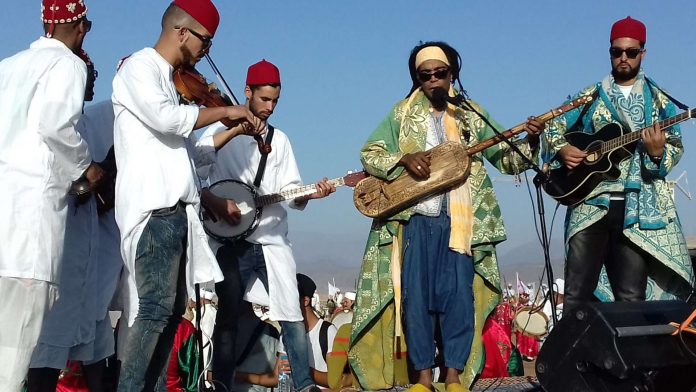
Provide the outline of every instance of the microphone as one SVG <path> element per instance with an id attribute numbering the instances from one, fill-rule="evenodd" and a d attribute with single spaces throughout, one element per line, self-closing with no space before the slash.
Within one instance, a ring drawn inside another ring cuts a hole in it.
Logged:
<path id="1" fill-rule="evenodd" d="M 459 93 L 453 97 L 448 95 L 448 91 L 442 88 L 434 88 L 432 94 L 433 100 L 436 101 L 441 101 L 439 102 L 445 101 L 456 106 L 461 107 L 463 103 L 464 103 L 466 99 L 463 95 Z"/>
<path id="2" fill-rule="evenodd" d="M 462 106 L 466 99 L 462 94 L 458 94 L 453 97 L 452 97 L 448 95 L 446 97 L 447 102 L 448 102 L 456 106 Z"/>

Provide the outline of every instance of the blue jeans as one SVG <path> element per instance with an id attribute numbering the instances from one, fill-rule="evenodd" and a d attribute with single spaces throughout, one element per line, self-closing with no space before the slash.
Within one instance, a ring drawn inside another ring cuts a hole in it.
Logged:
<path id="1" fill-rule="evenodd" d="M 444 211 L 437 217 L 430 217 L 416 214 L 412 216 L 404 229 L 404 264 L 402 272 L 402 300 L 404 311 L 406 341 L 408 349 L 408 356 L 415 370 L 431 369 L 434 365 L 435 355 L 435 328 L 439 320 L 445 367 L 462 371 L 469 356 L 474 332 L 474 306 L 472 290 L 474 271 L 471 257 L 449 250 L 450 219 Z"/>
<path id="2" fill-rule="evenodd" d="M 241 311 L 243 294 L 252 272 L 255 272 L 268 291 L 268 278 L 262 246 L 244 241 L 239 241 L 233 245 L 226 245 L 218 250 L 217 258 L 225 279 L 216 284 L 216 293 L 218 297 L 218 309 L 213 337 L 214 352 L 213 359 L 213 377 L 230 389 L 234 383 L 233 376 L 237 359 L 236 355 L 240 348 L 236 347 L 237 333 L 238 329 L 237 318 Z M 292 370 L 292 376 L 295 390 L 299 391 L 314 384 L 311 378 L 309 366 L 307 337 L 303 322 L 280 321 L 282 338 Z"/>
<path id="3" fill-rule="evenodd" d="M 145 227 L 138 243 L 135 264 L 135 276 L 139 301 L 138 314 L 129 332 L 121 369 L 118 388 L 118 392 L 159 391 L 166 391 L 166 371 L 177 327 L 185 310 L 187 293 L 185 281 L 187 224 L 187 219 L 184 206 L 179 203 L 174 210 L 164 213 L 152 214 Z"/>

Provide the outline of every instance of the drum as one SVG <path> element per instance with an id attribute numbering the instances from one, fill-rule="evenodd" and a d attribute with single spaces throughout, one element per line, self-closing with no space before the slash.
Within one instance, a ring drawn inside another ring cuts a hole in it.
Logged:
<path id="1" fill-rule="evenodd" d="M 525 335 L 535 338 L 542 338 L 548 334 L 548 328 L 549 320 L 547 315 L 539 309 L 529 306 L 525 306 L 518 310 L 513 318 L 513 323 L 516 329 Z"/>

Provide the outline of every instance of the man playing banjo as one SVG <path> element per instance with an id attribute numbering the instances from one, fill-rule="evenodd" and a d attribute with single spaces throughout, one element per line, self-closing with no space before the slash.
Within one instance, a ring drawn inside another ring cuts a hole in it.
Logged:
<path id="1" fill-rule="evenodd" d="M 312 380 L 309 367 L 306 336 L 299 304 L 296 277 L 296 267 L 288 237 L 287 213 L 282 205 L 276 203 L 265 207 L 254 230 L 247 236 L 222 245 L 213 239 L 211 246 L 217 254 L 217 259 L 225 277 L 224 281 L 217 283 L 215 289 L 219 299 L 214 336 L 213 378 L 231 388 L 236 359 L 237 319 L 242 302 L 242 295 L 254 272 L 266 286 L 270 299 L 270 318 L 281 323 L 283 342 L 288 353 L 294 386 L 298 392 L 317 388 Z M 287 136 L 281 131 L 267 124 L 266 143 L 271 145 L 272 151 L 264 157 L 258 150 L 253 139 L 235 138 L 218 151 L 216 160 L 209 172 L 210 190 L 203 190 L 202 200 L 208 211 L 216 219 L 225 221 L 240 232 L 246 231 L 247 227 L 238 228 L 243 217 L 236 201 L 213 193 L 214 185 L 218 181 L 235 180 L 247 186 L 253 186 L 262 195 L 278 193 L 300 187 L 302 183 L 292 149 Z M 269 62 L 263 60 L 249 67 L 245 86 L 246 105 L 254 115 L 267 122 L 277 105 L 281 89 L 279 69 Z M 315 185 L 316 192 L 295 198 L 287 204 L 291 208 L 303 210 L 309 200 L 326 197 L 335 191 L 335 187 L 324 179 Z M 214 133 L 218 130 L 211 127 L 205 134 Z M 260 181 L 255 180 L 260 172 Z"/>

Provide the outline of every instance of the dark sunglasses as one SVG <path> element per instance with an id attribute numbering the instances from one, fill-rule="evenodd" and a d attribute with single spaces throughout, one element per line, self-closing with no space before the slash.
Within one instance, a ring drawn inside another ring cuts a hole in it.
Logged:
<path id="1" fill-rule="evenodd" d="M 85 18 L 83 20 L 83 24 L 84 22 L 86 32 L 89 32 L 91 29 L 92 25 L 92 21 L 89 20 Z"/>
<path id="2" fill-rule="evenodd" d="M 430 80 L 433 76 L 438 80 L 446 78 L 449 72 L 449 68 L 444 68 L 446 69 L 441 69 L 430 72 L 424 71 L 419 71 L 418 74 L 418 79 L 422 82 L 426 82 Z"/>
<path id="3" fill-rule="evenodd" d="M 202 42 L 204 50 L 210 48 L 212 44 L 212 37 L 206 37 L 201 34 L 196 32 L 190 28 L 186 28 L 190 33 L 196 37 Z"/>
<path id="4" fill-rule="evenodd" d="M 625 52 L 627 57 L 631 59 L 635 59 L 640 53 L 644 52 L 644 49 L 638 48 L 630 48 L 624 49 L 616 47 L 610 47 L 609 50 L 610 55 L 614 58 L 620 58 L 623 54 Z"/>

